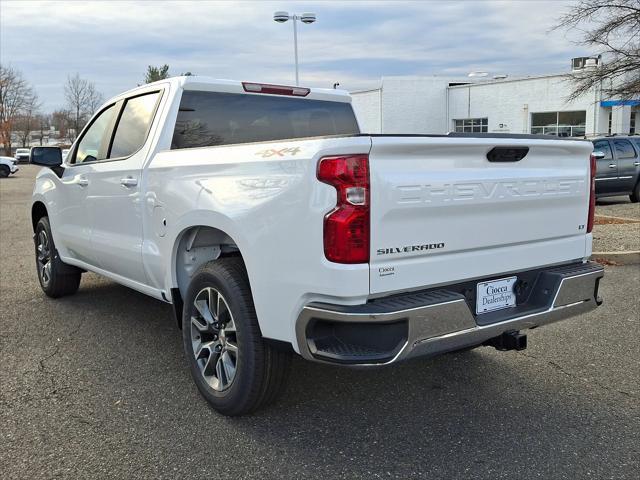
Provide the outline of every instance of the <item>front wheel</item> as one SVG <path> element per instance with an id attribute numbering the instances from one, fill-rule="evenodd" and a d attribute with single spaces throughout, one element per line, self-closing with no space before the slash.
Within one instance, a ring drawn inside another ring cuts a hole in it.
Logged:
<path id="1" fill-rule="evenodd" d="M 229 257 L 207 263 L 198 270 L 189 285 L 184 304 L 182 323 L 183 343 L 191 374 L 200 392 L 217 411 L 225 415 L 234 416 L 249 413 L 274 401 L 284 388 L 288 372 L 290 357 L 288 353 L 274 349 L 263 340 L 258 324 L 244 263 L 237 257 Z"/>
<path id="2" fill-rule="evenodd" d="M 48 217 L 42 217 L 37 223 L 35 231 L 35 251 L 37 272 L 40 285 L 45 294 L 50 297 L 56 298 L 75 293 L 78 290 L 81 278 L 81 271 L 75 267 L 63 263 L 59 256 L 54 243 L 49 222 Z"/>
<path id="3" fill-rule="evenodd" d="M 5 165 L 0 165 L 0 176 L 1 178 L 5 178 L 9 176 L 10 172 L 10 168 Z"/>

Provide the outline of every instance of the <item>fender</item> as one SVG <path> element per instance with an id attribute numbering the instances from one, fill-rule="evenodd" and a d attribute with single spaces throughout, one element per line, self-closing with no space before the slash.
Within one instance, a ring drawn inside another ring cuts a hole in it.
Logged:
<path id="1" fill-rule="evenodd" d="M 61 181 L 51 169 L 47 168 L 42 168 L 36 175 L 29 214 L 31 217 L 33 205 L 38 202 L 44 204 L 47 211 L 47 215 L 52 229 L 52 236 L 57 249 L 61 257 L 68 257 L 68 250 L 60 238 L 57 226 L 58 220 L 57 213 L 59 189 Z"/>

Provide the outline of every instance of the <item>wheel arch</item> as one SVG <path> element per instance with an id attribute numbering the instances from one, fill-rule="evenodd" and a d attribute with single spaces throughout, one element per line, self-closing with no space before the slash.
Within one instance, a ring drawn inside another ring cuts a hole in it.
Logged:
<path id="1" fill-rule="evenodd" d="M 172 300 L 178 328 L 181 328 L 181 322 L 183 303 L 189 283 L 197 270 L 204 264 L 222 257 L 237 256 L 244 260 L 240 247 L 234 238 L 222 229 L 204 224 L 194 225 L 183 228 L 174 240 L 171 258 L 171 287 Z"/>
<path id="2" fill-rule="evenodd" d="M 48 212 L 46 207 L 43 202 L 38 200 L 34 202 L 31 208 L 31 212 L 32 228 L 35 233 L 36 226 L 41 218 L 48 216 Z"/>

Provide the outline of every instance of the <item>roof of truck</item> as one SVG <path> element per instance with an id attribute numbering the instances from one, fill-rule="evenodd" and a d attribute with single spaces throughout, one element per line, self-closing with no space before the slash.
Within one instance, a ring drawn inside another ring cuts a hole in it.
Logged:
<path id="1" fill-rule="evenodd" d="M 110 100 L 129 95 L 138 91 L 149 87 L 170 85 L 187 90 L 208 91 L 230 93 L 254 94 L 264 95 L 262 94 L 274 95 L 270 93 L 261 93 L 246 91 L 243 85 L 247 84 L 277 86 L 279 87 L 308 89 L 309 93 L 304 96 L 296 96 L 297 98 L 306 99 L 323 100 L 345 102 L 351 102 L 351 97 L 347 90 L 327 88 L 314 88 L 303 86 L 297 87 L 289 85 L 273 84 L 261 82 L 220 79 L 204 76 L 190 75 L 192 76 L 185 76 L 173 77 L 148 84 L 142 85 L 122 93 Z"/>

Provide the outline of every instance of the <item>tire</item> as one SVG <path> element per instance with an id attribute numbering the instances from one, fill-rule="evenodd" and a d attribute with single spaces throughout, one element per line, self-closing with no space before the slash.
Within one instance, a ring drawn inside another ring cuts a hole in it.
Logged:
<path id="1" fill-rule="evenodd" d="M 640 202 L 640 179 L 636 184 L 632 192 L 629 197 L 630 197 L 631 202 L 636 203 Z"/>
<path id="2" fill-rule="evenodd" d="M 10 168 L 5 165 L 0 165 L 0 178 L 7 178 L 10 174 Z"/>
<path id="3" fill-rule="evenodd" d="M 290 354 L 276 349 L 265 342 L 260 332 L 244 263 L 240 257 L 228 257 L 209 262 L 198 269 L 190 282 L 184 303 L 182 322 L 183 344 L 190 371 L 200 393 L 219 413 L 229 416 L 236 416 L 250 413 L 275 401 L 286 385 L 289 370 Z"/>
<path id="4" fill-rule="evenodd" d="M 78 290 L 81 278 L 81 271 L 75 267 L 66 264 L 61 261 L 54 243 L 50 225 L 48 217 L 44 216 L 38 221 L 35 231 L 35 258 L 38 278 L 42 289 L 46 295 L 52 298 L 57 298 L 75 293 Z"/>

